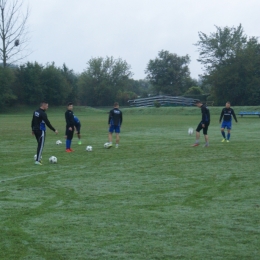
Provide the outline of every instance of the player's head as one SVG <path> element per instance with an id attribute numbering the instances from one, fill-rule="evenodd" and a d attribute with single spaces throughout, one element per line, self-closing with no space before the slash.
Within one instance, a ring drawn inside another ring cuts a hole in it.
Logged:
<path id="1" fill-rule="evenodd" d="M 229 101 L 227 101 L 226 104 L 226 108 L 230 108 L 231 105 Z"/>
<path id="2" fill-rule="evenodd" d="M 114 103 L 114 108 L 119 108 L 119 103 L 117 102 Z"/>
<path id="3" fill-rule="evenodd" d="M 195 104 L 197 107 L 201 107 L 202 106 L 202 102 L 199 100 L 198 99 L 195 103 Z"/>
<path id="4" fill-rule="evenodd" d="M 40 104 L 40 108 L 44 110 L 47 110 L 48 108 L 48 102 L 44 101 L 43 100 Z"/>
<path id="5" fill-rule="evenodd" d="M 69 110 L 73 110 L 73 103 L 71 102 L 70 101 L 67 105 L 67 109 Z"/>

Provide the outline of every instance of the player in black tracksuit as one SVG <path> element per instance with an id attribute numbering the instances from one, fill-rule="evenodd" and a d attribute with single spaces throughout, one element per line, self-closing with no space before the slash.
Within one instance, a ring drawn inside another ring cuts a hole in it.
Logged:
<path id="1" fill-rule="evenodd" d="M 35 110 L 33 114 L 31 125 L 32 130 L 32 134 L 35 135 L 38 144 L 37 149 L 37 157 L 35 163 L 35 164 L 40 165 L 41 165 L 41 161 L 42 153 L 44 145 L 46 133 L 46 128 L 45 124 L 53 131 L 57 134 L 58 132 L 50 123 L 45 112 L 48 108 L 48 103 L 46 102 L 42 102 L 39 109 Z"/>
<path id="2" fill-rule="evenodd" d="M 71 103 L 68 103 L 67 110 L 65 113 L 66 127 L 66 133 L 65 131 L 66 139 L 66 152 L 72 152 L 73 150 L 71 148 L 71 144 L 73 137 L 75 124 L 73 111 L 73 103 L 69 102 Z"/>
<path id="3" fill-rule="evenodd" d="M 197 101 L 196 104 L 197 107 L 201 108 L 202 118 L 201 122 L 198 125 L 196 131 L 196 142 L 191 146 L 198 146 L 199 144 L 200 132 L 203 128 L 203 132 L 205 140 L 205 147 L 208 147 L 209 145 L 208 135 L 207 130 L 208 132 L 208 127 L 210 124 L 210 113 L 208 107 L 200 102 L 201 101 Z"/>

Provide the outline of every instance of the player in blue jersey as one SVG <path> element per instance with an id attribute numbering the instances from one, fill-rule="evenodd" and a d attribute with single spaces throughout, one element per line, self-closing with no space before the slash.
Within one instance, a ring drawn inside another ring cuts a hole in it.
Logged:
<path id="1" fill-rule="evenodd" d="M 203 132 L 205 140 L 206 143 L 205 143 L 204 147 L 208 147 L 209 145 L 208 133 L 208 128 L 210 124 L 210 113 L 208 107 L 200 101 L 197 101 L 196 104 L 197 107 L 201 109 L 202 117 L 201 121 L 198 125 L 196 131 L 196 140 L 194 144 L 191 146 L 198 146 L 199 144 L 200 135 L 200 131 L 203 130 Z"/>
<path id="2" fill-rule="evenodd" d="M 31 124 L 32 132 L 32 133 L 36 138 L 38 144 L 37 149 L 37 156 L 35 162 L 36 165 L 42 165 L 41 160 L 44 145 L 45 141 L 46 131 L 46 125 L 53 131 L 57 134 L 58 132 L 50 123 L 45 112 L 48 108 L 48 102 L 44 101 L 40 103 L 40 108 L 34 111 Z"/>
<path id="3" fill-rule="evenodd" d="M 221 128 L 221 133 L 224 139 L 223 138 L 222 142 L 230 142 L 230 136 L 231 136 L 230 132 L 232 128 L 232 117 L 234 118 L 236 122 L 238 122 L 234 111 L 230 106 L 231 105 L 230 102 L 226 102 L 225 108 L 223 108 L 220 117 L 219 122 L 220 124 L 222 120 Z M 227 128 L 227 138 L 225 132 L 225 128 Z M 222 117 L 223 118 L 223 122 L 222 119 Z"/>
<path id="4" fill-rule="evenodd" d="M 119 103 L 117 102 L 114 103 L 114 107 L 111 111 L 110 109 L 108 120 L 109 130 L 108 138 L 109 140 L 109 144 L 108 148 L 111 148 L 112 146 L 112 135 L 114 131 L 116 135 L 116 148 L 118 148 L 119 144 L 119 140 L 120 128 L 122 124 L 123 120 L 122 112 L 119 109 Z"/>
<path id="5" fill-rule="evenodd" d="M 80 121 L 74 114 L 74 124 L 75 128 L 78 138 L 78 144 L 80 145 L 82 144 L 81 139 L 81 132 L 80 134 L 81 125 Z"/>

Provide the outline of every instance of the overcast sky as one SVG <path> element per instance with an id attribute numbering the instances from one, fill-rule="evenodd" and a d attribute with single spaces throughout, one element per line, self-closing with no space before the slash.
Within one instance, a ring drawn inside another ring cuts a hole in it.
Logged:
<path id="1" fill-rule="evenodd" d="M 145 69 L 150 59 L 154 59 L 162 49 L 175 53 L 180 56 L 188 54 L 191 58 L 190 69 L 192 78 L 197 78 L 202 72 L 202 66 L 197 61 L 198 56 L 197 47 L 193 45 L 198 41 L 198 31 L 208 34 L 216 31 L 214 25 L 221 26 L 236 27 L 241 23 L 247 36 L 260 36 L 260 0 L 72 0 L 26 0 L 30 9 L 28 24 L 30 35 L 29 49 L 33 52 L 25 61 L 36 61 L 44 65 L 48 62 L 54 62 L 59 67 L 64 63 L 76 73 L 81 73 L 86 69 L 88 60 L 93 57 L 102 57 L 111 56 L 125 60 L 131 65 L 134 79 L 145 79 Z"/>

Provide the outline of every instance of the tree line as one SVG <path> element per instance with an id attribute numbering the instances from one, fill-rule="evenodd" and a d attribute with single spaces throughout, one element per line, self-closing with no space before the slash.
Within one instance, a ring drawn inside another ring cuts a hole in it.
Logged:
<path id="1" fill-rule="evenodd" d="M 65 64 L 61 67 L 57 67 L 54 63 L 43 65 L 36 62 L 32 63 L 28 62 L 17 67 L 6 67 L 0 66 L 0 107 L 19 105 L 38 105 L 41 100 L 46 100 L 53 105 L 57 106 L 66 104 L 70 101 L 77 105 L 98 106 L 110 106 L 114 101 L 118 101 L 122 105 L 128 105 L 128 100 L 140 97 L 147 97 L 151 86 L 147 80 L 135 80 L 131 78 L 130 66 L 124 61 L 120 59 L 115 59 L 112 57 L 104 58 L 93 58 L 88 62 L 88 66 L 86 70 L 80 74 L 75 73 L 74 71 L 68 68 Z"/>
<path id="2" fill-rule="evenodd" d="M 204 66 L 205 72 L 201 77 L 204 88 L 208 88 L 210 95 L 207 100 L 213 100 L 215 104 L 219 105 L 228 100 L 232 102 L 233 105 L 260 105 L 260 45 L 257 37 L 248 37 L 244 32 L 242 25 L 241 24 L 237 27 L 225 27 L 223 28 L 216 26 L 216 32 L 206 35 L 205 33 L 199 32 L 199 40 L 196 44 L 199 49 L 200 58 L 197 60 Z"/>
<path id="3" fill-rule="evenodd" d="M 54 105 L 64 105 L 69 101 L 73 102 L 78 105 L 99 106 L 109 106 L 116 100 L 122 105 L 128 105 L 127 101 L 135 98 L 161 94 L 179 96 L 183 95 L 196 97 L 204 94 L 205 100 L 214 101 L 214 105 L 222 105 L 228 100 L 234 105 L 259 105 L 260 91 L 260 46 L 257 37 L 246 37 L 241 24 L 237 27 L 215 27 L 216 31 L 208 35 L 202 32 L 198 33 L 199 39 L 195 44 L 199 51 L 199 62 L 204 66 L 204 73 L 197 79 L 191 78 L 189 67 L 190 59 L 189 55 L 179 56 L 166 50 L 159 51 L 157 57 L 148 61 L 145 71 L 147 78 L 140 80 L 135 80 L 129 64 L 121 58 L 107 57 L 96 57 L 89 60 L 84 71 L 78 74 L 64 64 L 61 68 L 52 63 L 44 65 L 35 62 L 28 62 L 19 66 L 0 66 L 0 107 L 19 104 L 28 105 L 36 105 L 42 100 L 46 100 Z"/>

